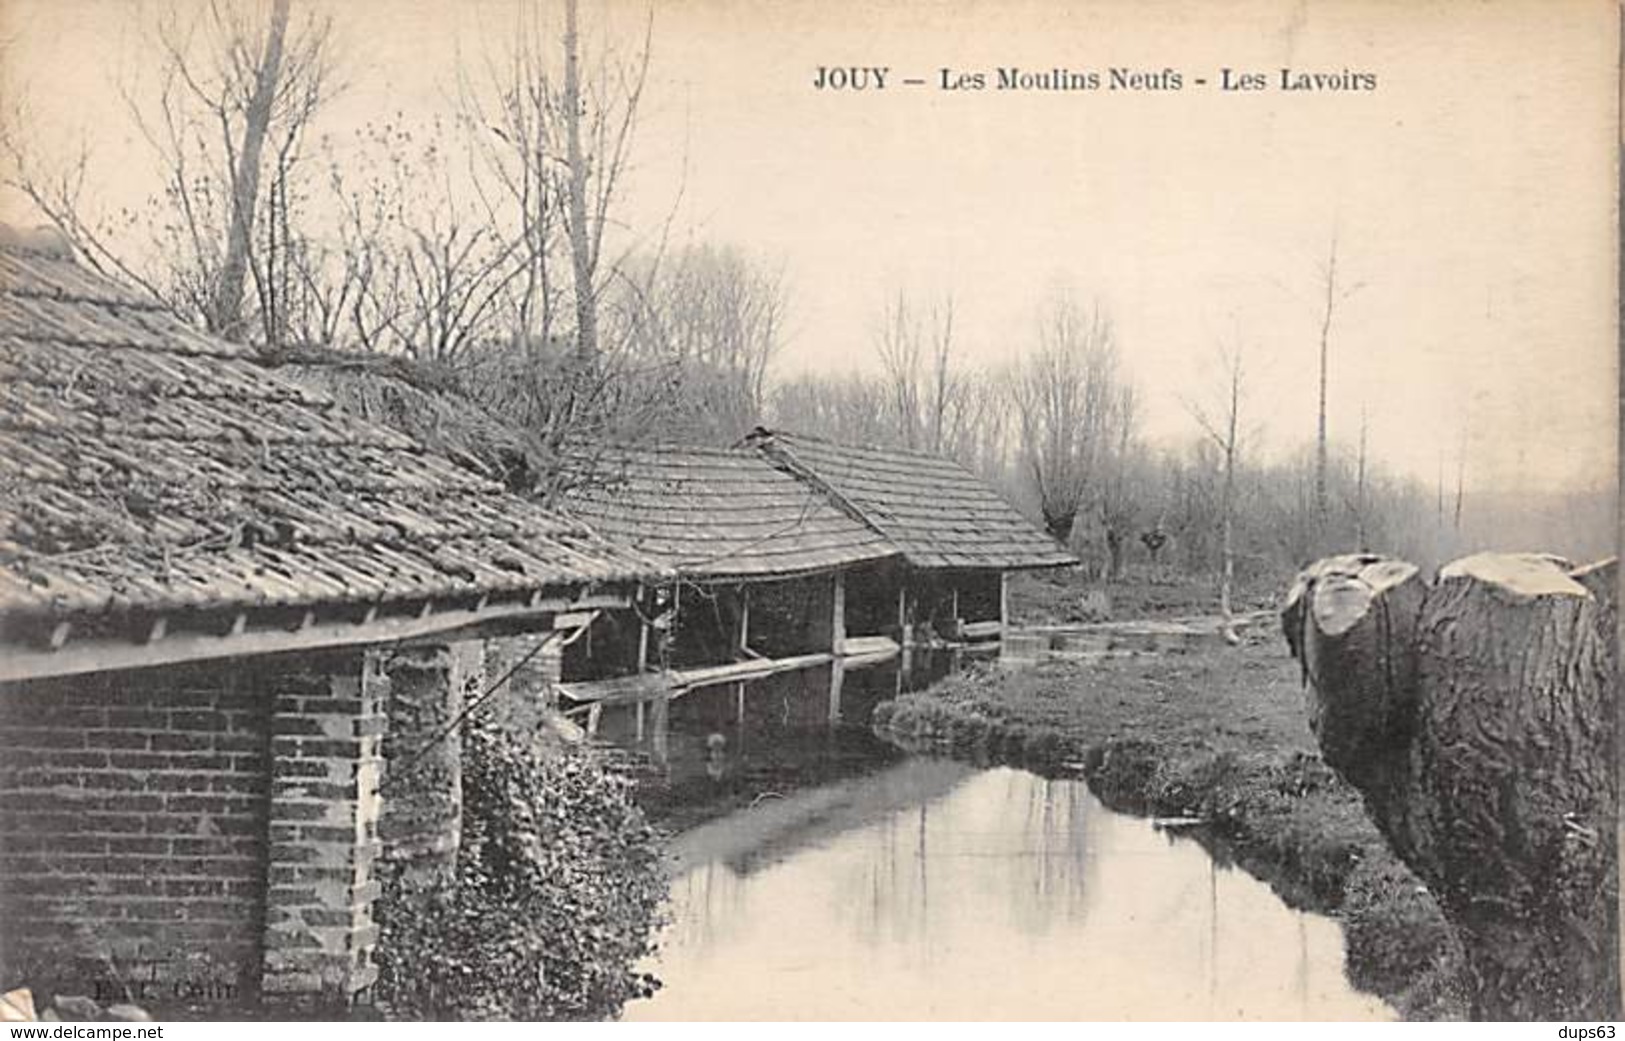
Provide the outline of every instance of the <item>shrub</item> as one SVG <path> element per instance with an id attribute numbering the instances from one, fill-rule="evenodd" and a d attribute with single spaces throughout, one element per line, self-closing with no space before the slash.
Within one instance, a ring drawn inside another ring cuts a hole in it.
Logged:
<path id="1" fill-rule="evenodd" d="M 397 873 L 386 875 L 379 905 L 378 998 L 393 1017 L 443 1019 L 603 1019 L 618 1015 L 626 1001 L 653 993 L 659 981 L 637 969 L 640 960 L 651 953 L 667 886 L 657 840 L 631 799 L 630 781 L 610 772 L 590 753 L 573 749 L 538 755 L 513 735 L 489 723 L 473 723 L 464 734 L 464 830 L 454 879 L 427 887 L 411 885 Z"/>

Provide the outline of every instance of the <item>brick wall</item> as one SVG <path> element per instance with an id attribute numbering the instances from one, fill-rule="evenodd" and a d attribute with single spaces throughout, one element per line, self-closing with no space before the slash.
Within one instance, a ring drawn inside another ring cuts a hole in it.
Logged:
<path id="1" fill-rule="evenodd" d="M 371 955 L 378 936 L 371 908 L 378 895 L 385 737 L 391 707 L 411 737 L 432 737 L 454 719 L 466 683 L 479 684 L 480 647 L 387 653 L 356 650 L 235 660 L 0 685 L 0 981 L 24 981 L 42 990 L 140 1002 L 162 1010 L 182 1004 L 242 1009 L 258 1004 L 305 1014 L 356 1002 L 376 977 Z M 443 869 L 454 855 L 461 817 L 455 741 L 434 746 L 437 767 L 402 779 L 394 823 L 401 854 Z M 402 697 L 392 698 L 391 660 L 403 674 Z"/>
<path id="2" fill-rule="evenodd" d="M 33 964 L 52 964 L 66 992 L 106 992 L 116 975 L 147 1001 L 235 999 L 255 985 L 264 907 L 271 704 L 250 683 L 256 671 L 227 662 L 0 685 L 0 959 L 13 981 Z"/>
<path id="3" fill-rule="evenodd" d="M 301 658 L 266 681 L 273 702 L 270 831 L 263 988 L 267 1002 L 303 1013 L 352 1003 L 377 977 L 370 955 L 378 937 L 371 908 L 380 891 L 374 868 L 381 851 L 378 828 L 381 807 L 382 747 L 390 683 L 376 656 L 356 651 Z"/>

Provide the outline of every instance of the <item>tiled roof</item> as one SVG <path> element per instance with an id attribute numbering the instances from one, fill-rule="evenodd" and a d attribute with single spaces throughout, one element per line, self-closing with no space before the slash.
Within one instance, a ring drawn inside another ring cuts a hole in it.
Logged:
<path id="1" fill-rule="evenodd" d="M 573 461 L 578 479 L 563 501 L 566 508 L 605 536 L 656 559 L 685 575 L 709 577 L 756 577 L 801 573 L 897 555 L 885 538 L 834 505 L 822 491 L 779 470 L 755 452 L 666 445 L 631 448 L 616 447 L 578 454 Z"/>
<path id="2" fill-rule="evenodd" d="M 37 615 L 135 608 L 287 606 L 518 592 L 650 577 L 662 570 L 645 558 L 610 545 L 576 522 L 527 502 L 427 452 L 406 436 L 338 411 L 330 397 L 271 374 L 246 349 L 202 334 L 171 316 L 156 304 L 53 253 L 28 248 L 14 235 L 0 237 L 0 612 Z"/>
<path id="3" fill-rule="evenodd" d="M 825 487 L 837 500 L 890 540 L 914 567 L 1012 569 L 1060 566 L 1077 562 L 983 482 L 961 466 L 933 454 L 894 448 L 843 445 L 810 436 L 763 430 L 746 439 L 786 471 Z"/>

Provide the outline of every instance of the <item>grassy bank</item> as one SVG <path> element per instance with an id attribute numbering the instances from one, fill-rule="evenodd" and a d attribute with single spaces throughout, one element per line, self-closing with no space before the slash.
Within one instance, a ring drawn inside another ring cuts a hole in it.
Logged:
<path id="1" fill-rule="evenodd" d="M 1203 819 L 1198 836 L 1215 855 L 1270 883 L 1289 904 L 1341 918 L 1348 943 L 1347 971 L 1354 985 L 1389 1000 L 1407 1019 L 1466 1018 L 1461 982 L 1465 961 L 1435 903 L 1408 869 L 1392 855 L 1364 812 L 1358 795 L 1322 765 L 1306 723 L 1297 667 L 1274 640 L 1261 640 L 1243 647 L 1094 663 L 1046 662 L 1021 671 L 986 669 L 958 675 L 929 690 L 880 705 L 874 724 L 905 747 L 946 747 L 966 757 L 1016 763 L 1045 772 L 1082 772 L 1097 795 L 1116 810 Z"/>

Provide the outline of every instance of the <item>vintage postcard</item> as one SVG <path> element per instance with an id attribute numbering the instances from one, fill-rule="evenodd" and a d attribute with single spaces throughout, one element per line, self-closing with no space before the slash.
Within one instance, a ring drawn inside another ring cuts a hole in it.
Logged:
<path id="1" fill-rule="evenodd" d="M 416 1020 L 859 1021 L 1611 1020 L 1619 1016 L 1616 709 L 1619 383 L 1620 8 L 1606 0 L 1155 0 L 443 0 L 0 0 L 0 1021 Z"/>

